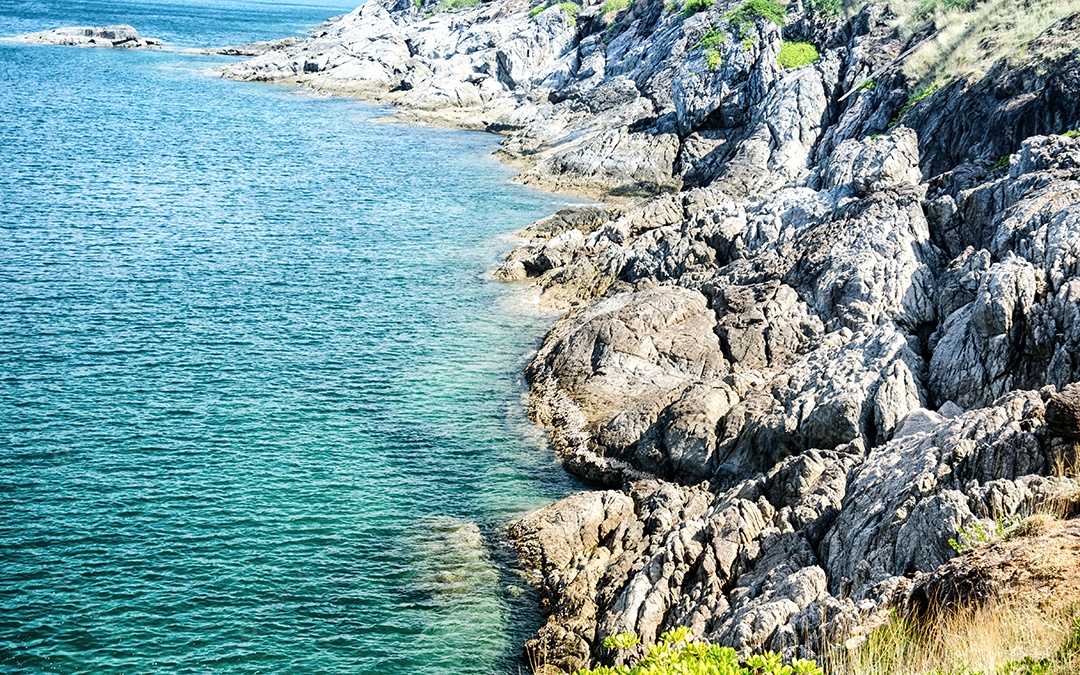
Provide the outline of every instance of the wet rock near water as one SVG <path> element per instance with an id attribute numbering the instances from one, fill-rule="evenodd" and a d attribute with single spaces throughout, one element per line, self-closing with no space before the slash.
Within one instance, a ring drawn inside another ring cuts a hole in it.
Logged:
<path id="1" fill-rule="evenodd" d="M 15 40 L 32 44 L 45 44 L 90 47 L 134 49 L 158 49 L 164 44 L 162 40 L 142 36 L 130 25 L 119 25 L 96 27 L 67 27 L 16 36 Z"/>

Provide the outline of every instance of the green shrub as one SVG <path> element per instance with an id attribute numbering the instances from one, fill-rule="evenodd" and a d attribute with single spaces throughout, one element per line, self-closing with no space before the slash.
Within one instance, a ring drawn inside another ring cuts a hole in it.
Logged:
<path id="1" fill-rule="evenodd" d="M 630 0 L 607 0 L 601 8 L 601 15 L 605 15 L 614 12 L 619 12 L 630 6 Z"/>
<path id="2" fill-rule="evenodd" d="M 718 48 L 722 44 L 726 42 L 726 35 L 720 31 L 714 26 L 707 31 L 695 45 L 695 48 L 702 48 L 706 50 Z"/>
<path id="3" fill-rule="evenodd" d="M 859 87 L 858 91 L 868 90 L 872 90 L 876 85 L 876 81 L 871 78 L 862 83 Z"/>
<path id="4" fill-rule="evenodd" d="M 999 158 L 995 163 L 993 168 L 1009 168 L 1011 165 L 1011 159 L 1010 155 L 1006 154 Z"/>
<path id="5" fill-rule="evenodd" d="M 1075 129 L 1064 132 L 1062 135 L 1068 138 L 1074 139 L 1080 137 L 1080 129 Z"/>
<path id="6" fill-rule="evenodd" d="M 686 1 L 682 8 L 683 17 L 689 17 L 699 12 L 706 10 L 714 4 L 714 0 L 686 0 Z"/>
<path id="7" fill-rule="evenodd" d="M 650 647 L 645 656 L 633 666 L 605 667 L 577 671 L 574 675 L 822 675 L 822 670 L 812 661 L 794 659 L 789 665 L 785 665 L 780 655 L 770 652 L 752 656 L 742 664 L 735 649 L 699 642 L 689 642 L 689 629 L 678 627 L 661 635 L 657 644 Z M 611 649 L 627 649 L 635 646 L 641 641 L 634 633 L 623 633 L 604 639 L 604 647 Z"/>
<path id="8" fill-rule="evenodd" d="M 781 44 L 781 48 L 778 54 L 777 59 L 780 66 L 785 69 L 789 69 L 801 67 L 816 62 L 820 56 L 818 50 L 813 44 L 806 42 L 790 42 L 786 41 Z"/>
<path id="9" fill-rule="evenodd" d="M 537 16 L 547 8 L 547 4 L 542 4 L 530 10 L 529 15 L 530 18 L 534 18 Z"/>
<path id="10" fill-rule="evenodd" d="M 568 15 L 571 25 L 575 24 L 578 15 L 581 9 L 579 4 L 572 2 L 561 2 L 554 5 L 553 6 L 562 10 Z"/>
<path id="11" fill-rule="evenodd" d="M 677 12 L 682 9 L 682 5 L 680 0 L 669 0 L 665 6 L 666 9 L 671 12 Z"/>
<path id="12" fill-rule="evenodd" d="M 741 5 L 725 14 L 724 18 L 729 21 L 733 30 L 741 37 L 745 37 L 746 28 L 753 23 L 756 18 L 763 18 L 783 28 L 786 17 L 786 8 L 775 0 L 748 0 Z"/>
<path id="13" fill-rule="evenodd" d="M 718 70 L 722 65 L 722 55 L 719 48 L 727 39 L 726 35 L 713 26 L 702 37 L 695 45 L 695 48 L 703 48 L 706 64 L 710 70 Z"/>
<path id="14" fill-rule="evenodd" d="M 830 19 L 839 18 L 843 12 L 843 0 L 807 0 L 806 5 L 811 14 Z"/>

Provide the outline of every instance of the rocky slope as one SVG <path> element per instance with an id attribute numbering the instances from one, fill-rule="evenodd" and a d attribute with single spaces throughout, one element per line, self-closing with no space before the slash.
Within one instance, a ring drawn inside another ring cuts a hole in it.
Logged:
<path id="1" fill-rule="evenodd" d="M 396 103 L 408 117 L 503 132 L 505 156 L 523 162 L 523 180 L 553 188 L 640 198 L 617 208 L 571 208 L 533 226 L 496 276 L 538 284 L 543 302 L 571 311 L 552 328 L 528 370 L 535 419 L 550 428 L 556 451 L 568 469 L 606 489 L 574 495 L 518 522 L 510 529 L 526 565 L 539 572 L 548 620 L 528 648 L 551 666 L 568 670 L 617 657 L 600 646 L 605 635 L 634 630 L 648 645 L 665 628 L 688 625 L 695 635 L 750 651 L 764 648 L 811 656 L 874 625 L 890 608 L 913 603 L 928 574 L 947 571 L 955 552 L 949 542 L 976 521 L 996 522 L 1074 503 L 1080 490 L 1076 480 L 1080 366 L 1080 140 L 1064 133 L 1080 125 L 1080 16 L 1057 14 L 1015 53 L 981 68 L 912 80 L 904 60 L 944 46 L 932 21 L 905 33 L 903 8 L 871 2 L 844 19 L 813 11 L 829 3 L 792 1 L 777 18 L 765 1 L 700 3 L 697 13 L 652 0 L 549 7 L 521 0 L 497 0 L 455 12 L 451 3 L 372 0 L 305 40 L 226 68 L 229 78 L 286 82 Z M 786 41 L 811 41 L 821 58 L 800 68 L 781 69 L 777 57 Z"/>

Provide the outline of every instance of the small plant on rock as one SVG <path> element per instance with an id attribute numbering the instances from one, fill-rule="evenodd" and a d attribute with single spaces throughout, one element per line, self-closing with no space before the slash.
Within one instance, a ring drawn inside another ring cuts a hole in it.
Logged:
<path id="1" fill-rule="evenodd" d="M 1080 137 L 1080 129 L 1075 129 L 1064 132 L 1062 135 L 1068 138 L 1074 139 Z"/>
<path id="2" fill-rule="evenodd" d="M 722 56 L 719 48 L 726 40 L 726 35 L 720 31 L 714 26 L 705 33 L 695 46 L 704 50 L 704 54 L 707 66 L 711 70 L 718 70 L 722 65 Z"/>
<path id="3" fill-rule="evenodd" d="M 756 18 L 762 18 L 782 27 L 786 20 L 786 8 L 775 0 L 748 0 L 726 14 L 724 18 L 729 21 L 734 31 L 742 37 L 745 33 L 748 26 L 752 24 Z"/>
<path id="4" fill-rule="evenodd" d="M 600 13 L 603 15 L 621 11 L 629 7 L 630 3 L 630 0 L 607 0 L 602 7 Z"/>
<path id="5" fill-rule="evenodd" d="M 786 41 L 781 44 L 781 48 L 778 54 L 777 59 L 780 66 L 785 69 L 791 69 L 801 67 L 816 62 L 820 56 L 818 50 L 813 44 L 806 42 L 788 42 Z"/>
<path id="6" fill-rule="evenodd" d="M 578 4 L 573 2 L 561 2 L 554 5 L 553 6 L 560 9 L 567 14 L 571 25 L 576 24 L 577 17 L 582 7 Z"/>
<path id="7" fill-rule="evenodd" d="M 942 82 L 935 82 L 918 90 L 911 95 L 908 100 L 898 113 L 889 124 L 889 128 L 895 127 L 910 110 L 937 91 L 941 87 Z"/>
<path id="8" fill-rule="evenodd" d="M 706 10 L 714 4 L 714 0 L 686 0 L 686 1 L 682 8 L 683 17 L 689 17 L 699 12 Z"/>

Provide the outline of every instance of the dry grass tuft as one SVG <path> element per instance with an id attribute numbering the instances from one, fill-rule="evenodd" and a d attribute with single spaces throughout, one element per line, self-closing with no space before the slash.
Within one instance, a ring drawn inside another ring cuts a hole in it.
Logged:
<path id="1" fill-rule="evenodd" d="M 1075 654 L 1062 655 L 1062 648 L 1073 634 L 1079 605 L 1064 606 L 1049 610 L 1025 605 L 992 603 L 976 609 L 946 611 L 943 615 L 923 620 L 897 617 L 869 635 L 864 643 L 830 659 L 826 671 L 832 675 L 924 675 L 936 673 L 951 675 L 1009 672 L 1026 673 L 1023 669 L 1009 671 L 1007 663 L 1020 664 L 1026 659 L 1048 659 L 1045 675 L 1074 675 L 1080 671 L 1080 661 Z"/>
<path id="2" fill-rule="evenodd" d="M 1080 0 L 988 0 L 965 12 L 959 2 L 934 3 L 923 0 L 892 0 L 891 7 L 898 17 L 897 28 L 905 35 L 912 35 L 930 22 L 940 31 L 935 38 L 927 42 L 905 61 L 904 70 L 910 80 L 924 84 L 955 76 L 984 74 L 995 62 L 1006 56 L 1022 57 L 1028 44 L 1060 20 L 1080 11 Z"/>

